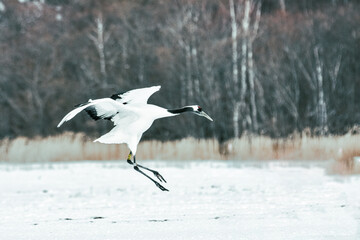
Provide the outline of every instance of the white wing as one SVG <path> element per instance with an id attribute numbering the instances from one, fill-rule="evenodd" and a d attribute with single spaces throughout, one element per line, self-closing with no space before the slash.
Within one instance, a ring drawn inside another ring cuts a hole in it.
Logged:
<path id="1" fill-rule="evenodd" d="M 160 90 L 161 86 L 152 86 L 154 87 L 143 88 L 131 90 L 127 92 L 112 95 L 111 98 L 123 104 L 137 105 L 146 104 L 150 96 L 156 92 Z"/>
<path id="2" fill-rule="evenodd" d="M 126 106 L 110 98 L 101 98 L 103 99 L 90 100 L 86 103 L 81 105 L 67 114 L 60 122 L 57 127 L 59 127 L 65 122 L 70 120 L 83 110 L 85 110 L 94 120 L 103 119 L 108 119 L 113 121 L 114 125 L 118 125 L 123 118 L 125 118 L 129 121 L 133 121 L 139 118 L 138 114 L 130 109 Z"/>

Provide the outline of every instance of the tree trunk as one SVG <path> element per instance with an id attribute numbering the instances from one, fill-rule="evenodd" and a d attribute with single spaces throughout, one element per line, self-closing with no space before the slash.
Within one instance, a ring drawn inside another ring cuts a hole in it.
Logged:
<path id="1" fill-rule="evenodd" d="M 248 60 L 247 58 L 248 64 L 248 76 L 249 80 L 250 100 L 251 109 L 252 129 L 255 134 L 258 130 L 257 113 L 256 99 L 255 84 L 254 62 L 253 57 L 253 43 L 256 37 L 258 30 L 261 15 L 260 4 L 258 4 L 257 8 L 256 17 L 252 34 L 251 35 L 248 40 L 248 56 L 247 54 Z"/>
<path id="2" fill-rule="evenodd" d="M 323 63 L 320 58 L 319 55 L 319 47 L 315 47 L 314 52 L 316 63 L 316 73 L 318 84 L 318 116 L 320 128 L 320 135 L 324 135 L 327 134 L 327 116 L 326 103 L 324 98 L 323 77 Z"/>
<path id="3" fill-rule="evenodd" d="M 233 110 L 233 124 L 234 138 L 238 138 L 240 137 L 239 134 L 239 121 L 240 105 L 241 105 L 239 101 L 235 102 Z"/>
<path id="4" fill-rule="evenodd" d="M 237 36 L 237 26 L 235 14 L 235 9 L 233 0 L 229 0 L 230 6 L 231 27 L 232 33 L 231 38 L 232 36 L 232 78 L 234 85 L 237 85 L 238 81 L 238 63 Z"/>
<path id="5" fill-rule="evenodd" d="M 245 0 L 244 16 L 242 20 L 242 31 L 243 35 L 242 44 L 241 75 L 241 82 L 240 103 L 240 112 L 242 113 L 243 127 L 246 127 L 247 123 L 250 118 L 249 113 L 246 109 L 247 105 L 246 107 L 245 99 L 247 88 L 246 76 L 247 70 L 247 62 L 248 42 L 249 34 L 250 16 L 249 18 L 250 12 L 250 0 Z"/>
<path id="6" fill-rule="evenodd" d="M 248 50 L 248 54 L 249 74 L 249 80 L 250 100 L 251 109 L 252 127 L 252 131 L 256 133 L 258 129 L 257 116 L 256 97 L 254 80 L 255 76 L 254 75 L 253 57 L 252 46 L 252 41 L 249 41 Z"/>
<path id="7" fill-rule="evenodd" d="M 232 35 L 231 33 L 232 41 L 232 83 L 233 89 L 230 89 L 235 92 L 234 96 L 233 97 L 233 124 L 234 138 L 238 138 L 239 136 L 239 119 L 240 103 L 237 99 L 238 95 L 238 59 L 237 38 L 237 25 L 236 21 L 235 8 L 233 0 L 229 0 L 230 9 L 231 25 Z"/>
<path id="8" fill-rule="evenodd" d="M 107 84 L 106 75 L 107 75 L 106 68 L 106 64 L 104 47 L 106 39 L 104 32 L 104 27 L 102 15 L 101 13 L 97 19 L 96 17 L 96 25 L 94 29 L 95 34 L 96 36 L 89 34 L 89 38 L 93 41 L 99 55 L 99 59 L 100 71 L 103 83 Z"/>
<path id="9" fill-rule="evenodd" d="M 102 15 L 101 15 L 96 19 L 97 27 L 97 44 L 100 60 L 100 70 L 102 75 L 105 76 L 106 76 L 106 66 L 104 48 L 104 29 Z"/>
<path id="10" fill-rule="evenodd" d="M 279 3 L 281 10 L 282 13 L 286 13 L 286 9 L 285 0 L 279 0 Z"/>
<path id="11" fill-rule="evenodd" d="M 193 99 L 193 86 L 192 82 L 191 65 L 191 49 L 189 45 L 185 45 L 185 49 L 186 59 L 185 58 L 186 64 L 186 73 L 187 91 L 188 101 L 192 101 Z"/>

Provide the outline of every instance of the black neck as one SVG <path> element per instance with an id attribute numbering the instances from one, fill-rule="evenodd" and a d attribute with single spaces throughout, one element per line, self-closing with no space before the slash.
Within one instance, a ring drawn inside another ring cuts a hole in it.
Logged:
<path id="1" fill-rule="evenodd" d="M 184 108 L 174 109 L 168 109 L 167 111 L 173 114 L 178 114 L 186 112 L 190 112 L 194 111 L 192 107 L 182 107 Z"/>

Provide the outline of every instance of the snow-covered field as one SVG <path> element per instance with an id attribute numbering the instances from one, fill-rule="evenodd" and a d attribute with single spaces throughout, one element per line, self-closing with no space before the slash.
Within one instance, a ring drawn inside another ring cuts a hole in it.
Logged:
<path id="1" fill-rule="evenodd" d="M 162 192 L 151 182 L 135 171 L 124 161 L 98 162 L 84 162 L 70 163 L 26 164 L 0 164 L 0 240 L 27 239 L 87 239 L 262 239 L 355 239 L 360 239 L 360 176 L 338 176 L 326 174 L 325 164 L 308 163 L 266 162 L 268 163 L 232 161 L 185 161 L 181 162 L 149 161 L 141 161 L 143 165 L 157 169 L 169 183 L 165 185 L 171 192 Z"/>

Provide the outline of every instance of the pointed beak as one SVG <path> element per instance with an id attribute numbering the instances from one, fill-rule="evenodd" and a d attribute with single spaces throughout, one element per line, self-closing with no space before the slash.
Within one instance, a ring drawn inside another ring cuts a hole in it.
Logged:
<path id="1" fill-rule="evenodd" d="M 203 111 L 202 110 L 199 114 L 199 115 L 204 117 L 211 121 L 213 121 L 213 119 L 207 114 Z"/>

